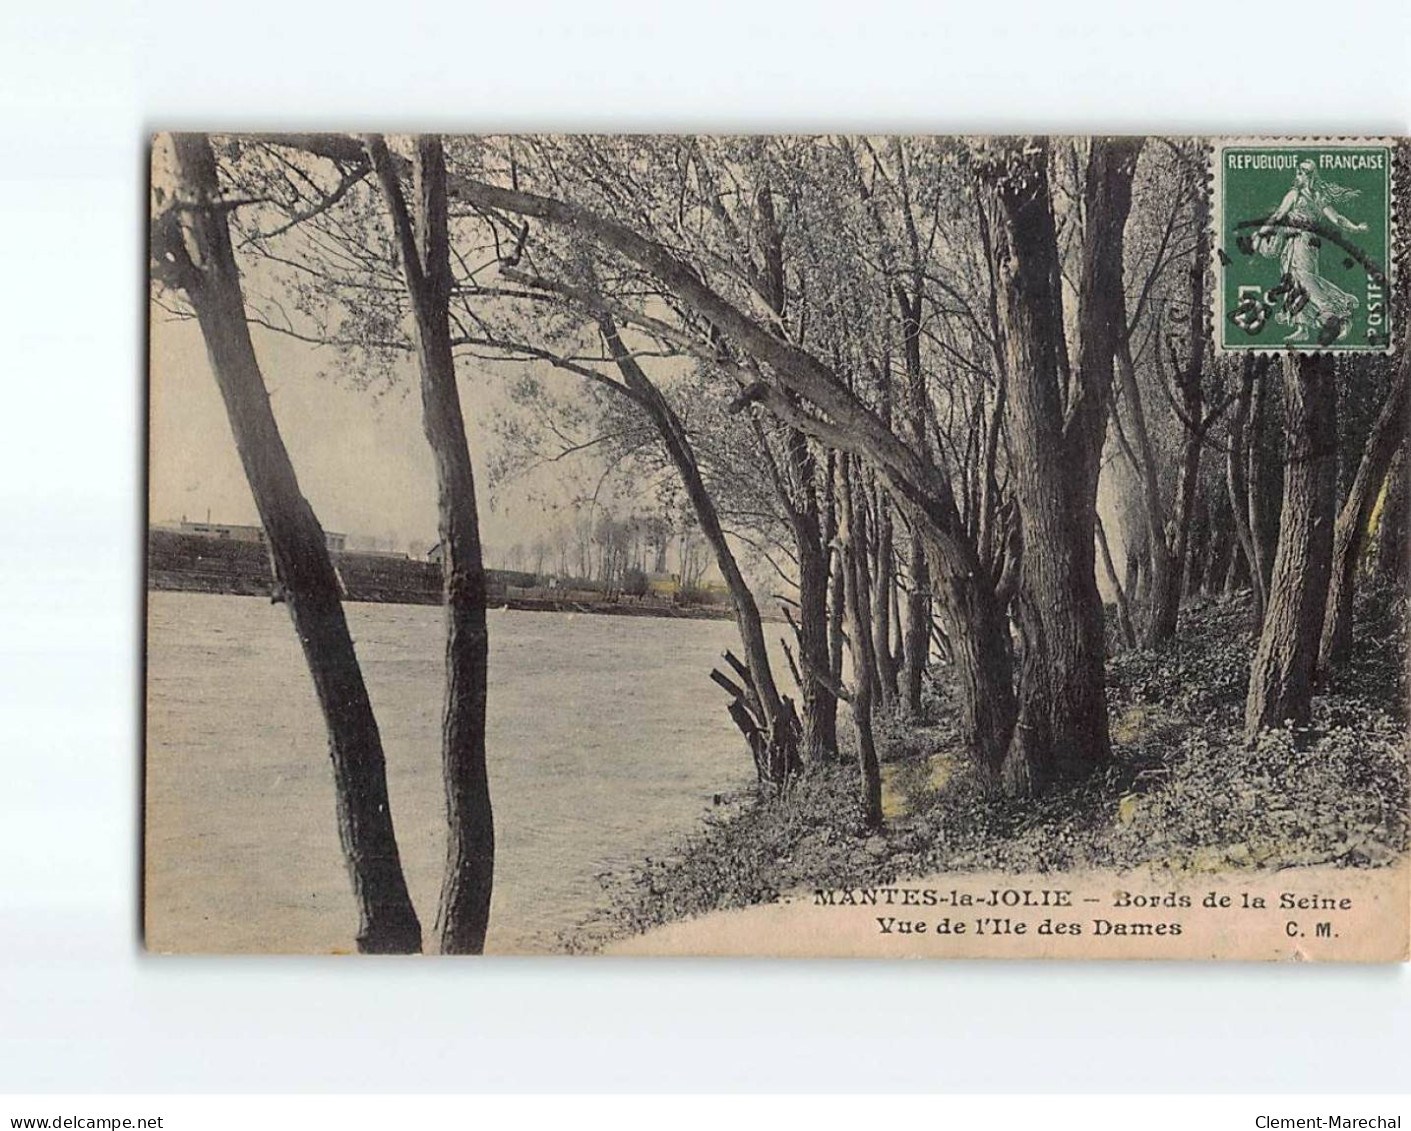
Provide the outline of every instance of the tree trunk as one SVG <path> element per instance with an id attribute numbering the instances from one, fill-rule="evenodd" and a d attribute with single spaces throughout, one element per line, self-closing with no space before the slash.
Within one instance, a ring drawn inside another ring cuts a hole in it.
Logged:
<path id="1" fill-rule="evenodd" d="M 1252 569 L 1258 579 L 1258 586 L 1263 598 L 1262 611 L 1267 614 L 1274 557 L 1272 543 L 1276 535 L 1270 530 L 1272 523 L 1266 515 L 1265 501 L 1268 496 L 1272 507 L 1272 496 L 1264 449 L 1264 410 L 1267 399 L 1267 376 L 1255 379 L 1252 393 L 1246 446 L 1247 468 L 1248 519 L 1254 555 Z M 1254 631 L 1261 631 L 1263 620 L 1262 614 Z"/>
<path id="2" fill-rule="evenodd" d="M 1250 578 L 1248 560 L 1239 546 L 1235 544 L 1229 557 L 1224 583 L 1221 591 L 1223 596 L 1227 598 L 1232 597 L 1241 590 L 1250 586 Z"/>
<path id="3" fill-rule="evenodd" d="M 1137 444 L 1134 473 L 1138 478 L 1141 490 L 1141 508 L 1145 523 L 1144 538 L 1131 538 L 1128 570 L 1131 581 L 1127 589 L 1136 601 L 1148 606 L 1143 641 L 1149 646 L 1159 643 L 1168 623 L 1174 628 L 1174 617 L 1164 606 L 1158 611 L 1158 603 L 1169 599 L 1169 580 L 1175 569 L 1168 540 L 1166 508 L 1157 471 L 1157 457 L 1145 416 L 1128 338 L 1124 335 L 1118 342 L 1116 353 L 1116 373 L 1120 383 L 1122 397 Z M 1144 549 L 1144 560 L 1133 557 L 1133 551 Z M 1121 317 L 1126 323 L 1125 303 Z"/>
<path id="4" fill-rule="evenodd" d="M 1018 713 L 1013 678 L 1013 653 L 1006 611 L 988 580 L 979 573 L 942 572 L 933 591 L 950 632 L 944 634 L 954 675 L 960 726 L 983 788 L 989 793 L 1005 789 L 1004 767 Z M 938 557 L 938 563 L 943 570 L 949 563 Z"/>
<path id="5" fill-rule="evenodd" d="M 1352 485 L 1334 526 L 1331 573 L 1319 653 L 1319 670 L 1325 672 L 1345 661 L 1352 644 L 1352 615 L 1356 570 L 1365 548 L 1368 524 L 1378 492 L 1386 481 L 1389 468 L 1406 435 L 1406 414 L 1408 375 L 1411 371 L 1411 356 L 1403 351 L 1397 374 L 1368 439 Z"/>
<path id="6" fill-rule="evenodd" d="M 824 543 L 816 481 L 818 465 L 805 435 L 796 428 L 785 428 L 785 446 L 792 483 L 792 492 L 775 476 L 781 504 L 787 513 L 794 535 L 799 572 L 799 602 L 798 645 L 800 650 L 804 756 L 810 761 L 831 756 L 836 747 L 836 696 L 832 687 L 820 677 L 829 662 L 827 628 L 828 546 Z M 755 198 L 764 269 L 758 271 L 755 282 L 778 320 L 784 321 L 787 303 L 783 238 L 773 203 L 773 195 L 767 177 L 758 186 Z"/>
<path id="7" fill-rule="evenodd" d="M 1172 544 L 1179 529 L 1178 520 L 1173 518 L 1161 537 L 1151 539 L 1149 606 L 1145 642 L 1148 647 L 1155 647 L 1170 641 L 1174 637 L 1178 620 L 1181 583 L 1183 575 L 1183 555 L 1179 556 L 1172 551 Z M 1178 497 L 1185 494 L 1178 486 Z M 1179 478 L 1177 484 L 1184 485 Z"/>
<path id="8" fill-rule="evenodd" d="M 861 783 L 861 801 L 865 826 L 879 829 L 883 823 L 880 769 L 872 728 L 873 688 L 868 672 L 875 671 L 875 657 L 869 655 L 873 648 L 868 586 L 863 565 L 866 550 L 865 507 L 855 495 L 848 457 L 843 455 L 840 466 L 840 537 L 843 553 L 848 635 L 852 651 L 854 675 L 850 707 L 856 737 Z"/>
<path id="9" fill-rule="evenodd" d="M 1136 636 L 1125 591 L 1118 577 L 1100 516 L 1095 516 L 1095 532 L 1105 572 L 1113 591 L 1118 615 L 1119 627 L 1127 648 L 1136 647 Z"/>
<path id="10" fill-rule="evenodd" d="M 843 674 L 842 662 L 845 641 L 846 601 L 845 579 L 846 567 L 841 551 L 835 548 L 830 561 L 829 624 L 829 653 L 830 673 L 835 682 L 840 682 Z"/>
<path id="11" fill-rule="evenodd" d="M 1384 583 L 1406 583 L 1407 545 L 1408 486 L 1405 447 L 1393 462 L 1388 476 L 1386 494 L 1376 532 L 1376 576 Z"/>
<path id="12" fill-rule="evenodd" d="M 1182 399 L 1182 447 L 1176 486 L 1175 512 L 1164 535 L 1169 551 L 1164 557 L 1165 571 L 1158 567 L 1153 570 L 1152 604 L 1147 635 L 1148 646 L 1160 645 L 1174 638 L 1177 627 L 1181 594 L 1191 579 L 1199 585 L 1200 578 L 1190 578 L 1191 550 L 1202 551 L 1203 529 L 1195 531 L 1197 544 L 1192 546 L 1192 526 L 1199 497 L 1200 460 L 1204 441 L 1202 371 L 1205 331 L 1205 276 L 1208 246 L 1204 207 L 1198 211 L 1197 243 L 1190 271 L 1189 357 L 1183 369 L 1175 375 Z"/>
<path id="13" fill-rule="evenodd" d="M 1216 596 L 1223 595 L 1226 579 L 1230 572 L 1231 562 L 1239 556 L 1226 495 L 1222 490 L 1207 505 L 1207 510 L 1210 532 L 1202 590 L 1206 594 Z"/>
<path id="14" fill-rule="evenodd" d="M 177 208 L 153 220 L 154 274 L 183 290 L 198 319 L 235 442 L 267 539 L 274 574 L 303 649 L 327 730 L 335 785 L 339 834 L 359 911 L 358 949 L 364 953 L 413 953 L 421 950 L 421 930 L 403 875 L 388 796 L 384 755 L 380 736 L 339 598 L 339 585 L 321 527 L 303 494 L 275 420 L 247 326 L 241 285 L 219 187 L 215 160 L 206 135 L 173 135 L 177 179 Z"/>
<path id="15" fill-rule="evenodd" d="M 872 607 L 874 590 L 872 566 L 875 560 L 873 545 L 875 533 L 868 521 L 869 493 L 866 489 L 862 467 L 856 463 L 847 468 L 851 492 L 852 524 L 849 530 L 849 544 L 855 551 L 850 569 L 864 587 L 863 604 L 868 610 L 868 619 L 863 623 L 869 638 L 869 647 L 864 649 L 855 644 L 850 648 L 855 679 L 868 681 L 871 692 L 869 703 L 875 708 L 884 702 L 884 689 L 878 668 L 879 664 Z M 849 627 L 849 638 L 853 630 Z"/>
<path id="16" fill-rule="evenodd" d="M 1203 194 L 1197 193 L 1194 219 L 1197 236 L 1189 270 L 1188 357 L 1182 366 L 1171 346 L 1171 364 L 1183 404 L 1184 435 L 1174 504 L 1175 514 L 1168 514 L 1158 476 L 1156 454 L 1145 418 L 1128 336 L 1125 301 L 1118 296 L 1120 330 L 1117 343 L 1117 372 L 1138 450 L 1127 450 L 1141 485 L 1147 527 L 1148 577 L 1144 585 L 1148 614 L 1144 631 L 1145 645 L 1155 648 L 1170 640 L 1175 634 L 1186 567 L 1189 527 L 1196 494 L 1203 426 L 1201 422 L 1201 378 L 1205 341 L 1205 276 L 1208 255 L 1207 212 Z"/>
<path id="17" fill-rule="evenodd" d="M 631 395 L 650 417 L 680 478 L 702 533 L 711 547 L 730 596 L 750 678 L 757 701 L 755 713 L 766 726 L 764 757 L 757 761 L 762 782 L 774 788 L 782 788 L 799 768 L 799 738 L 794 713 L 780 694 L 774 680 L 760 614 L 721 525 L 715 504 L 705 485 L 683 424 L 657 387 L 650 380 L 623 341 L 611 316 L 599 313 L 599 325 L 605 341 Z"/>
<path id="18" fill-rule="evenodd" d="M 900 683 L 904 674 L 905 660 L 905 643 L 901 596 L 902 586 L 898 570 L 894 568 L 892 574 L 891 599 L 891 637 L 892 641 L 891 654 L 892 669 Z"/>
<path id="19" fill-rule="evenodd" d="M 918 720 L 921 716 L 923 677 L 928 663 L 932 628 L 931 576 L 924 539 L 916 524 L 911 523 L 907 565 L 911 587 L 907 594 L 903 631 L 903 662 L 900 691 L 902 710 L 907 717 Z M 899 281 L 895 288 L 895 296 L 902 322 L 904 368 L 907 377 L 905 418 L 909 443 L 929 465 L 934 462 L 927 431 L 928 392 L 921 360 L 921 329 L 923 279 L 919 263 L 914 266 L 910 293 Z M 919 243 L 911 216 L 908 188 L 907 211 L 907 230 L 913 246 L 913 257 L 918 255 Z M 982 533 L 980 553 L 985 553 Z"/>
<path id="20" fill-rule="evenodd" d="M 1069 374 L 1064 343 L 1057 243 L 1048 185 L 1046 148 L 1011 150 L 999 173 L 984 178 L 1001 215 L 991 244 L 1009 378 L 1007 405 L 1013 476 L 1022 524 L 1023 553 L 1016 615 L 1022 642 L 1018 720 L 1003 771 L 1008 791 L 1030 793 L 1052 782 L 1082 778 L 1111 758 L 1105 689 L 1103 612 L 1095 575 L 1096 490 L 1118 338 L 1121 334 L 1122 246 L 1139 141 L 1095 139 L 1091 146 L 1084 197 L 1085 228 L 1080 285 L 1080 352 L 1078 372 Z"/>
<path id="21" fill-rule="evenodd" d="M 1133 601 L 1141 602 L 1144 597 L 1143 583 L 1148 571 L 1144 566 L 1146 555 L 1144 545 L 1127 545 L 1123 588 Z"/>
<path id="22" fill-rule="evenodd" d="M 836 461 L 846 457 L 829 449 L 826 466 L 825 551 L 829 565 L 828 620 L 828 670 L 833 686 L 841 686 L 846 606 L 845 576 L 846 566 L 839 539 L 839 510 Z"/>
<path id="23" fill-rule="evenodd" d="M 829 548 L 823 536 L 816 492 L 812 482 L 815 465 L 810 454 L 807 459 L 795 459 L 797 473 L 810 477 L 803 497 L 791 508 L 799 570 L 799 600 L 798 641 L 802 666 L 803 740 L 804 759 L 809 762 L 831 758 L 836 749 L 837 699 L 832 687 L 818 675 L 830 669 L 828 612 Z M 801 434 L 792 430 L 787 442 L 806 447 L 807 442 Z"/>
<path id="24" fill-rule="evenodd" d="M 1186 596 L 1194 596 L 1203 592 L 1212 540 L 1212 525 L 1210 511 L 1203 493 L 1199 493 L 1198 487 L 1186 540 L 1184 577 L 1182 587 Z"/>
<path id="25" fill-rule="evenodd" d="M 1243 360 L 1240 391 L 1234 405 L 1229 427 L 1230 439 L 1226 463 L 1226 486 L 1235 533 L 1247 566 L 1255 608 L 1255 631 L 1262 625 L 1267 597 L 1267 592 L 1250 520 L 1249 445 L 1257 442 L 1257 435 L 1252 437 L 1251 408 L 1255 381 L 1262 382 L 1268 367 L 1267 359 L 1247 355 Z"/>
<path id="26" fill-rule="evenodd" d="M 895 575 L 892 521 L 885 492 L 879 489 L 871 492 L 875 519 L 874 525 L 872 578 L 873 582 L 872 617 L 873 649 L 880 693 L 879 704 L 884 711 L 890 710 L 895 703 L 898 689 L 897 674 L 892 651 L 891 615 L 894 597 Z"/>
<path id="27" fill-rule="evenodd" d="M 907 717 L 917 719 L 921 718 L 923 678 L 928 664 L 932 624 L 931 597 L 931 579 L 923 538 L 913 529 L 909 541 L 908 568 L 911 587 L 907 595 L 904 612 L 903 649 L 902 708 Z"/>
<path id="28" fill-rule="evenodd" d="M 1251 671 L 1245 718 L 1246 738 L 1252 741 L 1261 730 L 1290 722 L 1300 726 L 1309 720 L 1311 691 L 1330 572 L 1336 500 L 1336 394 L 1331 357 L 1321 355 L 1298 354 L 1284 357 L 1285 421 L 1285 468 L 1280 527 L 1266 616 Z"/>
<path id="29" fill-rule="evenodd" d="M 446 630 L 446 679 L 442 723 L 442 762 L 448 825 L 447 859 L 437 917 L 442 954 L 478 954 L 484 952 L 494 875 L 495 837 L 486 758 L 486 723 L 488 676 L 487 596 L 475 484 L 456 377 L 449 326 L 449 302 L 453 281 L 450 267 L 445 163 L 440 139 L 432 135 L 417 138 L 413 172 L 416 207 L 413 222 L 384 140 L 370 137 L 367 148 L 392 219 L 414 317 L 425 434 L 433 454 L 438 486 L 438 528 L 441 541 Z"/>

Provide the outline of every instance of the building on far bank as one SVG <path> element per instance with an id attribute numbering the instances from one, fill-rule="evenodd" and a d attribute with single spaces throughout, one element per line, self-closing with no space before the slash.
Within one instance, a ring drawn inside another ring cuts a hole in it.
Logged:
<path id="1" fill-rule="evenodd" d="M 210 522 L 190 522 L 184 518 L 174 527 L 178 532 L 220 540 L 265 544 L 265 534 L 261 526 Z M 325 530 L 326 547 L 333 552 L 343 552 L 346 547 L 347 535 Z"/>

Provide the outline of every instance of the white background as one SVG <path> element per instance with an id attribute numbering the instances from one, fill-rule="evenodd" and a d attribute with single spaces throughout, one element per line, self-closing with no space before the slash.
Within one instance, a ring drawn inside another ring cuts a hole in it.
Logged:
<path id="1" fill-rule="evenodd" d="M 0 24 L 0 769 L 0 1091 L 589 1089 L 1411 1090 L 1411 979 L 1405 969 L 1204 965 L 794 963 L 577 960 L 396 961 L 146 959 L 137 943 L 142 372 L 144 135 L 160 127 L 542 129 L 1405 133 L 1411 110 L 1411 6 L 1398 3 L 967 3 L 602 2 L 324 4 L 228 0 L 218 6 L 9 0 Z"/>

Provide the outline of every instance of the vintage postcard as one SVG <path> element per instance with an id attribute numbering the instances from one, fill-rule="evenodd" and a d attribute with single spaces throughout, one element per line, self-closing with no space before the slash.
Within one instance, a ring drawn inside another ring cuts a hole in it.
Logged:
<path id="1" fill-rule="evenodd" d="M 143 920 L 151 952 L 1138 958 L 1401 961 L 1408 957 L 1407 488 L 1407 144 L 1388 138 L 264 135 L 176 133 L 152 139 Z"/>

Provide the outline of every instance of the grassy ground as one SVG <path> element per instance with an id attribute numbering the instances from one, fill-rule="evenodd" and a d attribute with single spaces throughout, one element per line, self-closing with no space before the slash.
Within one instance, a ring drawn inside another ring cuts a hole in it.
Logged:
<path id="1" fill-rule="evenodd" d="M 1312 865 L 1375 866 L 1388 863 L 1407 848 L 1406 605 L 1383 591 L 1359 600 L 1354 659 L 1316 698 L 1310 728 L 1269 732 L 1253 750 L 1242 744 L 1240 729 L 1252 642 L 1249 599 L 1197 600 L 1183 609 L 1179 638 L 1165 649 L 1121 652 L 1108 661 L 1114 762 L 1105 772 L 1076 787 L 1023 803 L 985 797 L 957 749 L 953 711 L 943 678 L 928 690 L 926 725 L 880 719 L 876 735 L 883 760 L 885 829 L 868 835 L 857 807 L 857 773 L 850 761 L 811 768 L 784 799 L 750 801 L 710 821 L 670 856 L 603 879 L 610 899 L 603 911 L 564 940 L 580 951 L 675 919 L 768 901 L 795 887 L 866 887 L 913 875 L 972 870 L 1033 871 L 1154 864 L 1199 871 Z"/>

